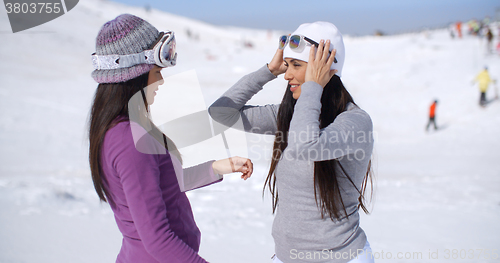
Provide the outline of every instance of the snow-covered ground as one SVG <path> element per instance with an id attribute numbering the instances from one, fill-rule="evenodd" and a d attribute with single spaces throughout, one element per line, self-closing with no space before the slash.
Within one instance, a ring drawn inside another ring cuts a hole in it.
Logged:
<path id="1" fill-rule="evenodd" d="M 0 49 L 0 262 L 113 262 L 121 246 L 121 237 L 108 204 L 100 204 L 93 188 L 87 162 L 86 122 L 96 84 L 91 78 L 90 54 L 94 52 L 95 37 L 102 24 L 122 13 L 131 13 L 147 19 L 160 30 L 175 30 L 178 43 L 178 66 L 162 70 L 166 82 L 159 91 L 153 110 L 155 121 L 162 122 L 204 109 L 242 76 L 259 68 L 272 59 L 280 33 L 238 28 L 223 28 L 154 10 L 150 12 L 105 1 L 85 0 L 67 14 L 44 25 L 12 35 L 5 11 L 0 13 L 1 44 Z M 344 66 L 343 81 L 357 103 L 372 116 L 376 137 L 374 161 L 375 189 L 371 215 L 362 215 L 361 226 L 366 232 L 378 262 L 439 262 L 466 257 L 468 262 L 498 262 L 500 255 L 500 153 L 500 100 L 493 101 L 485 108 L 478 107 L 479 91 L 471 82 L 486 64 L 493 78 L 500 79 L 500 56 L 485 55 L 485 41 L 471 36 L 452 40 L 445 29 L 419 33 L 382 37 L 345 38 L 347 60 Z M 197 222 L 202 232 L 201 255 L 211 262 L 270 262 L 273 253 L 271 201 L 268 196 L 262 197 L 262 187 L 268 168 L 272 137 L 245 135 L 236 131 L 226 131 L 231 154 L 248 155 L 257 167 L 251 180 L 243 181 L 231 174 L 221 183 L 188 193 Z M 187 166 L 206 160 L 227 158 L 221 137 L 217 136 L 206 142 L 181 150 Z M 252 104 L 280 103 L 286 83 L 281 77 L 269 84 L 251 100 Z M 437 123 L 442 129 L 425 133 L 429 104 L 438 98 Z M 491 88 L 487 97 L 492 100 L 495 92 Z M 251 142 L 262 147 L 245 148 Z M 253 48 L 245 47 L 243 42 L 252 42 Z"/>

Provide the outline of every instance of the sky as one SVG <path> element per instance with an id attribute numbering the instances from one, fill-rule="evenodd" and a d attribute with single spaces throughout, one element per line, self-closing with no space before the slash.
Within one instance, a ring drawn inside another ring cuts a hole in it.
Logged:
<path id="1" fill-rule="evenodd" d="M 495 13 L 500 7 L 500 0 L 342 0 L 317 0 L 311 1 L 289 0 L 285 1 L 267 0 L 238 1 L 230 0 L 191 0 L 179 1 L 157 0 L 112 0 L 124 4 L 136 6 L 147 6 L 171 13 L 192 18 L 217 25 L 292 31 L 302 23 L 318 21 L 326 21 L 334 23 L 343 33 L 355 36 L 371 34 L 378 30 L 388 34 L 402 33 L 427 28 L 443 27 L 459 20 L 466 21 L 474 18 L 481 19 L 487 16 L 494 18 L 500 16 Z"/>

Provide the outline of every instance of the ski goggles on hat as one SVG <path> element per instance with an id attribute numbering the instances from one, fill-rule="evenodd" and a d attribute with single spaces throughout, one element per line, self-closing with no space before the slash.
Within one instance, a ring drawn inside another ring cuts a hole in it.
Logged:
<path id="1" fill-rule="evenodd" d="M 298 52 L 302 52 L 307 45 L 313 45 L 317 47 L 320 45 L 315 41 L 305 36 L 299 35 L 284 35 L 279 38 L 279 49 L 284 49 L 287 44 L 289 45 L 290 49 L 295 51 Z M 335 56 L 334 59 L 334 63 L 337 63 L 337 60 Z M 328 52 L 331 54 L 331 51 Z"/>
<path id="2" fill-rule="evenodd" d="M 176 48 L 176 42 L 174 32 L 168 31 L 160 34 L 156 43 L 152 49 L 146 50 L 140 53 L 125 55 L 96 55 L 96 53 L 92 53 L 92 62 L 95 70 L 101 70 L 125 68 L 131 67 L 140 64 L 155 64 L 160 67 L 168 67 L 175 66 L 177 57 Z"/>

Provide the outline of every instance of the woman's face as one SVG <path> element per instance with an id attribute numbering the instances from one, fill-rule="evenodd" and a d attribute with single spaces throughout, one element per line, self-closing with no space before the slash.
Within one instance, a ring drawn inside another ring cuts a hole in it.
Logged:
<path id="1" fill-rule="evenodd" d="M 284 60 L 287 67 L 284 78 L 287 80 L 290 85 L 290 89 L 293 94 L 293 99 L 298 99 L 300 95 L 301 91 L 301 86 L 305 81 L 305 75 L 307 66 L 307 62 L 301 60 L 290 58 L 285 58 Z"/>
<path id="2" fill-rule="evenodd" d="M 146 98 L 149 106 L 150 105 L 154 103 L 154 98 L 156 95 L 156 91 L 158 90 L 158 86 L 162 85 L 164 82 L 161 72 L 162 68 L 155 65 L 154 68 L 149 71 L 148 80 L 148 85 L 146 88 Z"/>

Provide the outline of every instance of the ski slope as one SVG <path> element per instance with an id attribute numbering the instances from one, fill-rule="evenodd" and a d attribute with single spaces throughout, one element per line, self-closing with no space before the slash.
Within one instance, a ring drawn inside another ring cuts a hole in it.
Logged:
<path id="1" fill-rule="evenodd" d="M 151 11 L 100 0 L 87 0 L 81 2 L 66 15 L 38 27 L 15 34 L 11 33 L 6 13 L 0 11 L 0 59 L 0 262 L 114 262 L 121 245 L 121 237 L 108 204 L 100 204 L 93 187 L 88 166 L 86 123 L 96 84 L 91 77 L 90 54 L 94 52 L 95 38 L 102 24 L 122 13 L 130 13 L 145 18 L 160 30 L 174 30 L 178 44 L 178 66 L 161 71 L 165 79 L 152 108 L 154 120 L 160 123 L 206 108 L 242 76 L 256 70 L 270 61 L 277 47 L 277 37 L 285 32 L 219 27 L 156 10 Z M 371 114 L 376 135 L 374 160 L 375 190 L 370 215 L 362 215 L 361 226 L 365 231 L 378 262 L 445 262 L 453 260 L 453 248 L 473 258 L 470 262 L 499 262 L 492 258 L 494 250 L 500 255 L 500 161 L 500 100 L 493 101 L 485 109 L 478 106 L 479 90 L 472 82 L 475 76 L 486 65 L 493 79 L 500 79 L 500 56 L 485 54 L 486 41 L 466 34 L 463 39 L 451 39 L 446 29 L 409 34 L 380 37 L 345 37 L 346 57 L 342 79 L 358 105 Z M 256 169 L 250 181 L 241 181 L 238 175 L 227 175 L 222 183 L 188 193 L 198 225 L 202 233 L 201 255 L 210 262 L 270 262 L 273 252 L 271 200 L 267 194 L 262 198 L 262 187 L 268 171 L 272 137 L 249 135 L 236 131 L 226 131 L 231 154 L 251 157 Z M 228 158 L 221 137 L 217 136 L 205 142 L 181 150 L 187 166 L 211 159 Z M 287 82 L 281 77 L 269 84 L 248 103 L 254 104 L 279 103 Z M 428 108 L 434 99 L 439 99 L 436 121 L 441 130 L 425 132 Z M 491 88 L 486 96 L 492 101 L 495 93 Z M 253 47 L 245 47 L 244 42 L 251 42 Z"/>

